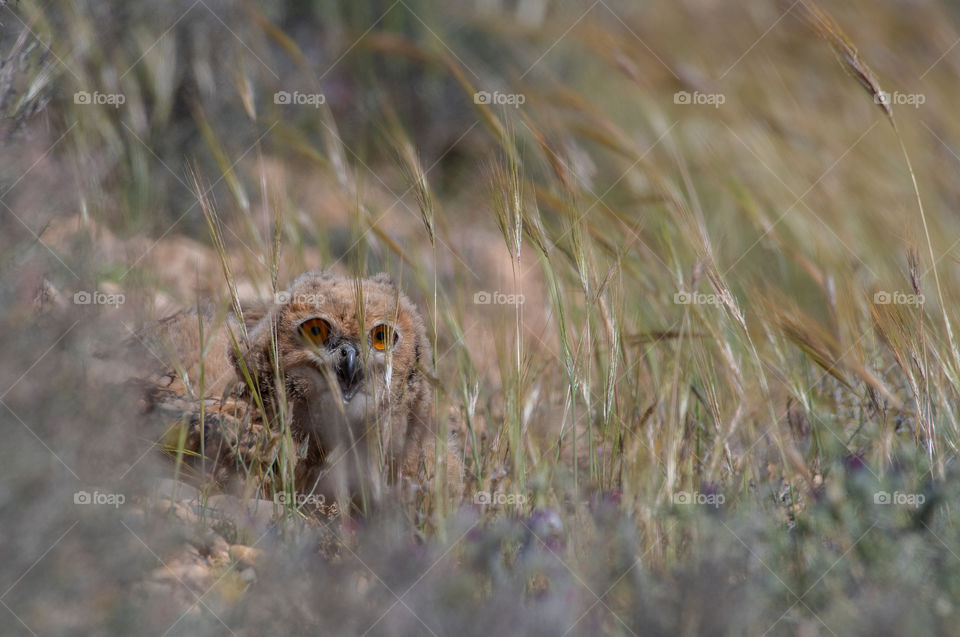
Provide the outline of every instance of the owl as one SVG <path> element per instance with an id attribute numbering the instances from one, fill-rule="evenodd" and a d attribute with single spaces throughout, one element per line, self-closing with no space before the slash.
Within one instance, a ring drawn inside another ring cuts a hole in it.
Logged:
<path id="1" fill-rule="evenodd" d="M 314 270 L 302 275 L 269 306 L 244 306 L 218 321 L 212 310 L 188 310 L 161 322 L 137 339 L 158 359 L 173 358 L 177 364 L 139 380 L 145 397 L 144 411 L 180 421 L 164 433 L 164 447 L 221 485 L 240 484 L 260 490 L 260 497 L 292 487 L 301 497 L 318 496 L 320 501 L 358 504 L 380 501 L 389 485 L 419 486 L 443 472 L 449 490 L 461 481 L 462 466 L 452 440 L 438 455 L 436 424 L 433 412 L 432 348 L 418 309 L 386 274 L 360 279 Z"/>

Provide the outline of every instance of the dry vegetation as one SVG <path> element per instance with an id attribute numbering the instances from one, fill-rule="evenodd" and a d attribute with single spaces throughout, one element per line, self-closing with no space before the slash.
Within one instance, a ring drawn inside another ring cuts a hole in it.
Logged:
<path id="1" fill-rule="evenodd" d="M 960 167 L 960 11 L 950 2 L 722 2 L 711 0 L 520 2 L 128 2 L 0 1 L 0 333 L 4 334 L 0 367 L 0 626 L 2 635 L 521 634 L 719 635 L 955 633 L 960 595 L 960 534 L 953 523 L 960 410 L 960 269 L 957 172 Z M 438 436 L 459 435 L 468 473 L 461 502 L 431 484 L 416 503 L 319 523 L 284 505 L 264 517 L 228 513 L 223 500 L 159 498 L 157 486 L 173 472 L 138 416 L 136 401 L 104 354 L 145 323 L 201 301 L 269 300 L 302 271 L 320 266 L 358 275 L 391 272 L 426 315 L 436 357 Z M 124 496 L 120 506 L 75 503 L 80 491 Z M 477 504 L 483 493 L 512 499 L 510 504 Z"/>

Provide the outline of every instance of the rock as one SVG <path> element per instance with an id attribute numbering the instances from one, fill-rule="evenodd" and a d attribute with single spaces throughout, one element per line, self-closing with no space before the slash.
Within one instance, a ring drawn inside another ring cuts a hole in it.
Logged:
<path id="1" fill-rule="evenodd" d="M 176 563 L 155 569 L 150 576 L 154 582 L 160 582 L 170 584 L 178 583 L 186 586 L 195 591 L 206 591 L 214 581 L 210 568 L 202 564 Z"/>
<path id="2" fill-rule="evenodd" d="M 157 497 L 179 502 L 184 502 L 199 501 L 201 495 L 199 490 L 192 486 L 182 482 L 165 478 L 157 481 L 156 488 L 154 492 L 155 496 Z"/>
<path id="3" fill-rule="evenodd" d="M 234 496 L 221 494 L 211 496 L 206 500 L 205 507 L 206 509 L 215 511 L 230 512 L 238 510 L 240 507 L 240 499 Z"/>
<path id="4" fill-rule="evenodd" d="M 225 563 L 230 560 L 229 551 L 229 544 L 220 536 L 215 534 L 215 538 L 211 547 L 208 559 L 219 565 Z"/>
<path id="5" fill-rule="evenodd" d="M 140 582 L 136 587 L 136 590 L 148 599 L 154 599 L 161 596 L 165 597 L 173 593 L 174 588 L 172 584 L 168 582 L 150 581 Z"/>
<path id="6" fill-rule="evenodd" d="M 275 514 L 280 506 L 271 501 L 255 499 L 248 500 L 245 506 L 239 498 L 226 495 L 217 495 L 208 498 L 206 505 L 200 511 L 203 516 L 216 520 L 232 522 L 235 526 L 238 536 L 248 536 L 254 542 L 264 536 L 274 524 Z M 228 541 L 237 539 L 227 537 Z"/>
<path id="7" fill-rule="evenodd" d="M 144 529 L 147 522 L 147 518 L 146 511 L 138 506 L 134 506 L 132 507 L 127 507 L 122 516 L 123 523 L 132 528 L 133 529 Z"/>
<path id="8" fill-rule="evenodd" d="M 369 588 L 369 582 L 366 577 L 361 575 L 358 578 L 356 582 L 355 589 L 358 594 L 362 595 L 366 594 L 366 593 Z"/>
<path id="9" fill-rule="evenodd" d="M 235 560 L 242 566 L 246 567 L 259 565 L 262 561 L 263 557 L 263 551 L 258 549 L 242 545 L 231 545 L 229 551 L 231 558 Z"/>
<path id="10" fill-rule="evenodd" d="M 228 542 L 218 533 L 214 529 L 208 528 L 206 529 L 196 529 L 188 540 L 197 550 L 202 557 L 206 558 L 209 563 L 216 565 L 220 565 L 230 561 L 229 550 L 230 548 Z"/>
<path id="11" fill-rule="evenodd" d="M 194 524 L 199 520 L 192 507 L 189 507 L 181 502 L 162 497 L 155 500 L 153 506 L 156 513 L 176 519 L 189 524 Z"/>

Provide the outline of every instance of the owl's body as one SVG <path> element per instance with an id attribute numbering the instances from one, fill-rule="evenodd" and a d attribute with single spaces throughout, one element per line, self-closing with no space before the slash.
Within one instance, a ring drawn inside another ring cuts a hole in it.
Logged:
<path id="1" fill-rule="evenodd" d="M 418 483 L 433 477 L 436 451 L 430 371 L 433 355 L 422 319 L 411 301 L 384 275 L 359 280 L 314 270 L 300 276 L 270 307 L 244 308 L 242 320 L 231 315 L 217 321 L 212 312 L 182 312 L 152 328 L 151 343 L 161 342 L 177 363 L 146 380 L 149 410 L 171 416 L 180 413 L 186 428 L 185 448 L 193 466 L 201 466 L 221 483 L 253 484 L 264 490 L 288 490 L 290 477 L 299 495 L 317 494 L 340 501 L 379 501 L 384 486 L 409 480 Z M 460 462 L 452 452 L 443 453 L 447 481 L 459 481 Z M 169 432 L 166 439 L 168 450 L 180 445 Z"/>

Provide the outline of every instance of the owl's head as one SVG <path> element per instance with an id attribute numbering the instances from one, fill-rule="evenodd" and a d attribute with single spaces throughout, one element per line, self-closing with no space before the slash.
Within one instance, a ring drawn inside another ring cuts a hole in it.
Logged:
<path id="1" fill-rule="evenodd" d="M 276 303 L 249 333 L 249 348 L 234 360 L 240 378 L 254 377 L 267 403 L 277 408 L 277 390 L 283 386 L 289 406 L 304 426 L 316 428 L 345 419 L 348 424 L 369 422 L 372 412 L 382 413 L 397 401 L 409 401 L 411 392 L 422 393 L 420 367 L 429 366 L 432 357 L 423 322 L 414 305 L 385 274 L 360 280 L 320 271 L 311 271 L 299 276 L 288 290 L 277 295 Z M 276 370 L 280 371 L 281 384 L 277 382 Z"/>

